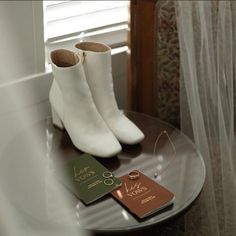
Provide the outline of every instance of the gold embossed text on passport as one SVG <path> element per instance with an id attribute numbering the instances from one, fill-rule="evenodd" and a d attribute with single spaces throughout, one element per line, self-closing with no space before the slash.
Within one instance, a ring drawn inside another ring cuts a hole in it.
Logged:
<path id="1" fill-rule="evenodd" d="M 74 170 L 74 180 L 80 183 L 84 182 L 91 179 L 92 178 L 96 176 L 96 172 L 93 170 L 88 166 L 81 169 L 78 168 L 74 166 L 73 168 Z"/>
<path id="2" fill-rule="evenodd" d="M 125 187 L 126 193 L 128 197 L 135 197 L 132 199 L 137 199 L 135 198 L 140 197 L 149 192 L 147 187 L 146 186 L 142 186 L 141 183 L 142 182 L 136 182 L 135 184 L 129 185 L 126 183 L 125 182 Z"/>

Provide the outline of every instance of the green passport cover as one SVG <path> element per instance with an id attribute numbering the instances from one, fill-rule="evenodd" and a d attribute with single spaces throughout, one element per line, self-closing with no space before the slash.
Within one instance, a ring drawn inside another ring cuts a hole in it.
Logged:
<path id="1" fill-rule="evenodd" d="M 75 160 L 66 162 L 65 167 L 63 164 L 63 170 L 64 174 L 61 179 L 68 189 L 72 191 L 76 196 L 86 204 L 90 204 L 98 199 L 114 190 L 122 185 L 121 181 L 113 176 L 108 179 L 113 179 L 108 181 L 103 176 L 103 173 L 108 171 L 110 171 L 106 168 L 90 155 L 88 154 L 84 154 L 80 156 Z M 106 185 L 104 181 L 107 181 L 110 185 Z"/>

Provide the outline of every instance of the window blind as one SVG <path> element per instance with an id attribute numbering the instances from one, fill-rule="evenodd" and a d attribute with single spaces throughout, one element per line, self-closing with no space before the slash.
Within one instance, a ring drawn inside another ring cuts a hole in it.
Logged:
<path id="1" fill-rule="evenodd" d="M 128 9 L 128 5 L 129 1 L 44 1 L 44 10 L 45 32 L 45 42 L 48 44 L 62 40 L 75 37 L 90 37 L 94 36 L 96 38 L 99 34 L 103 37 L 110 37 L 113 33 L 112 43 L 127 42 L 127 33 Z M 114 42 L 114 34 L 116 37 L 118 42 Z"/>

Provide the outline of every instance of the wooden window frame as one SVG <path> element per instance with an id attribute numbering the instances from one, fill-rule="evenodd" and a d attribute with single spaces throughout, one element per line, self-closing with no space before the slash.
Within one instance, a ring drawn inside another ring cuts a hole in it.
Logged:
<path id="1" fill-rule="evenodd" d="M 129 50 L 129 66 L 128 89 L 128 105 L 129 109 L 145 113 L 152 115 L 156 114 L 154 106 L 154 93 L 153 91 L 156 72 L 156 68 L 155 64 L 157 39 L 156 34 L 156 26 L 157 22 L 156 17 L 156 5 L 158 0 L 131 0 L 130 3 L 130 10 L 129 29 L 130 29 L 128 42 Z"/>

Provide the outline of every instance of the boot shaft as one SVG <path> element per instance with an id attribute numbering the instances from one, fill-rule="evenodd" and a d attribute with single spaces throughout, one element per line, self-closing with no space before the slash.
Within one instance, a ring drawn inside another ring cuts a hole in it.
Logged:
<path id="1" fill-rule="evenodd" d="M 78 101 L 85 98 L 91 94 L 87 92 L 89 89 L 85 75 L 84 69 L 83 67 L 81 58 L 74 53 L 68 50 L 64 49 L 60 49 L 51 52 L 51 61 L 53 74 L 57 84 L 62 92 L 64 98 L 71 103 L 80 102 Z"/>
<path id="2" fill-rule="evenodd" d="M 97 43 L 87 42 L 83 42 L 75 45 L 77 51 L 79 55 L 83 55 L 84 59 L 83 58 L 83 63 L 86 76 L 94 101 L 100 113 L 104 116 L 109 116 L 116 113 L 118 109 L 115 97 L 113 85 L 112 69 L 111 58 L 111 48 L 103 44 Z"/>

